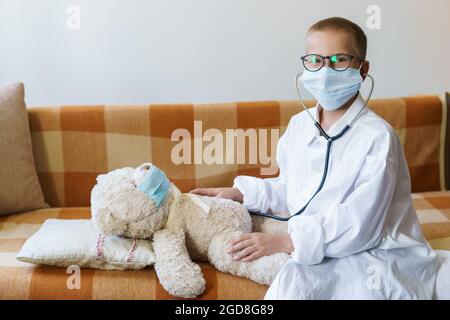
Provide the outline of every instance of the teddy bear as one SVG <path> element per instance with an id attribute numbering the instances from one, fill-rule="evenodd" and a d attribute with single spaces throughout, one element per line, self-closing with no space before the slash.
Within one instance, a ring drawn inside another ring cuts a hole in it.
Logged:
<path id="1" fill-rule="evenodd" d="M 173 296 L 185 298 L 195 298 L 205 290 L 205 280 L 198 264 L 192 261 L 208 261 L 218 270 L 247 278 L 261 284 L 270 285 L 275 276 L 290 256 L 284 252 L 262 257 L 250 262 L 234 260 L 231 254 L 227 252 L 230 240 L 244 233 L 253 232 L 287 233 L 287 222 L 259 217 L 251 216 L 242 204 L 231 200 L 183 193 L 172 183 L 161 170 L 151 163 L 145 163 L 136 168 L 128 167 L 114 170 L 106 174 L 102 174 L 97 177 L 97 183 L 91 191 L 91 200 L 92 222 L 97 229 L 105 235 L 144 239 L 151 239 L 156 259 L 154 267 L 159 280 L 164 289 Z"/>

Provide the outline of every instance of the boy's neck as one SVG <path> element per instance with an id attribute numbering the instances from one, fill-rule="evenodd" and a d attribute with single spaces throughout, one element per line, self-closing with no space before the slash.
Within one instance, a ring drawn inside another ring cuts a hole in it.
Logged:
<path id="1" fill-rule="evenodd" d="M 356 99 L 358 95 L 356 95 L 348 101 L 343 105 L 337 109 L 332 111 L 325 110 L 324 108 L 319 108 L 322 110 L 319 114 L 320 124 L 324 130 L 326 132 L 335 123 L 339 120 L 350 107 Z"/>

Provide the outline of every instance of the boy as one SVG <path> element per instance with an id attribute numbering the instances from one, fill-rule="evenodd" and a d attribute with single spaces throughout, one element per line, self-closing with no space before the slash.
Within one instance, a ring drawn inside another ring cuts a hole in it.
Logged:
<path id="1" fill-rule="evenodd" d="M 306 34 L 306 55 L 302 58 L 305 69 L 301 79 L 304 85 L 317 99 L 319 105 L 311 110 L 328 136 L 335 136 L 357 116 L 357 119 L 346 133 L 333 143 L 326 180 L 321 190 L 308 205 L 306 210 L 288 221 L 288 235 L 279 235 L 255 233 L 245 234 L 231 243 L 230 252 L 237 259 L 249 261 L 278 252 L 289 252 L 292 258 L 283 267 L 266 293 L 265 299 L 432 299 L 437 265 L 435 254 L 423 238 L 411 198 L 409 173 L 400 142 L 393 128 L 373 112 L 364 108 L 364 100 L 358 91 L 370 65 L 366 59 L 367 39 L 361 28 L 348 20 L 336 17 L 323 20 L 313 25 Z M 243 176 L 236 177 L 233 188 L 195 189 L 192 193 L 227 198 L 242 202 L 249 211 L 288 211 L 294 215 L 311 198 L 322 178 L 327 141 L 304 111 L 292 118 L 277 147 L 277 160 L 280 170 L 279 177 L 268 179 Z"/>

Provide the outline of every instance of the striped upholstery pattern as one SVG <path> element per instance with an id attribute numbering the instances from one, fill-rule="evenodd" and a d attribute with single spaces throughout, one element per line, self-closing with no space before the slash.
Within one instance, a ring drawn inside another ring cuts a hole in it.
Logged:
<path id="1" fill-rule="evenodd" d="M 107 271 L 88 269 L 81 269 L 81 289 L 68 289 L 67 282 L 71 274 L 67 274 L 65 268 L 39 267 L 17 261 L 15 257 L 25 240 L 38 230 L 40 226 L 48 218 L 69 219 L 88 219 L 90 215 L 89 207 L 75 207 L 73 208 L 54 208 L 44 209 L 8 216 L 0 217 L 0 299 L 175 299 L 164 291 L 157 279 L 153 267 L 137 271 Z M 418 213 L 424 234 L 433 246 L 438 249 L 449 249 L 450 239 L 450 192 L 428 192 L 413 195 L 413 201 Z M 207 263 L 200 263 L 201 267 L 206 279 L 206 291 L 197 299 L 262 299 L 268 287 L 260 285 L 249 280 L 220 272 Z"/>
<path id="2" fill-rule="evenodd" d="M 267 101 L 214 104 L 190 104 L 135 106 L 84 106 L 38 107 L 29 109 L 30 123 L 36 166 L 46 200 L 52 207 L 88 206 L 90 193 L 97 175 L 123 166 L 134 166 L 149 161 L 159 166 L 180 189 L 185 192 L 196 187 L 219 186 L 231 186 L 234 176 L 243 174 L 267 177 L 275 176 L 278 172 L 266 172 L 262 175 L 261 167 L 268 167 L 271 161 L 275 164 L 276 143 L 284 131 L 291 116 L 302 110 L 297 101 Z M 447 107 L 438 96 L 375 100 L 370 104 L 371 108 L 387 120 L 397 131 L 403 145 L 411 174 L 413 192 L 446 190 L 445 161 L 449 167 L 450 159 L 443 159 L 450 151 L 445 149 L 445 135 Z M 223 157 L 214 163 L 206 163 L 202 156 L 214 131 L 226 135 L 227 129 L 238 129 L 247 130 L 256 129 L 258 133 L 267 132 L 267 137 L 257 137 L 256 144 L 245 143 L 244 149 L 237 143 L 228 147 L 224 144 L 224 155 L 234 154 L 234 160 L 228 161 Z M 173 149 L 180 142 L 171 140 L 172 133 L 181 127 L 189 134 L 191 145 L 190 163 L 174 164 L 171 157 Z M 240 151 L 245 155 L 244 161 L 239 162 L 236 157 Z M 198 152 L 193 148 L 198 142 L 204 147 Z M 195 128 L 195 123 L 201 123 L 201 129 Z"/>
<path id="3" fill-rule="evenodd" d="M 449 122 L 447 116 L 449 107 L 447 101 L 443 98 L 435 96 L 419 96 L 399 99 L 383 99 L 375 100 L 370 103 L 370 107 L 394 127 L 402 143 L 411 176 L 412 192 L 420 192 L 442 190 L 450 190 L 449 181 L 446 181 L 445 173 L 447 165 L 447 172 L 449 169 L 450 159 L 444 155 L 450 153 L 449 145 L 446 146 L 446 135 L 448 131 Z"/>
<path id="4" fill-rule="evenodd" d="M 432 192 L 416 193 L 412 194 L 413 202 L 417 212 L 420 224 L 421 224 L 423 233 L 426 239 L 432 242 L 445 238 L 450 237 L 450 191 L 439 191 L 437 192 Z M 442 249 L 450 250 L 450 246 Z"/>

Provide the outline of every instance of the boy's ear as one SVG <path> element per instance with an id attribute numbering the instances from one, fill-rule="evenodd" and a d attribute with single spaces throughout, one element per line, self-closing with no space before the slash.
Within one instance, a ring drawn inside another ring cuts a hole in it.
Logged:
<path id="1" fill-rule="evenodd" d="M 363 79 L 364 81 L 365 79 L 367 74 L 368 74 L 370 66 L 370 62 L 367 60 L 365 60 L 362 64 L 360 71 L 361 75 Z"/>

